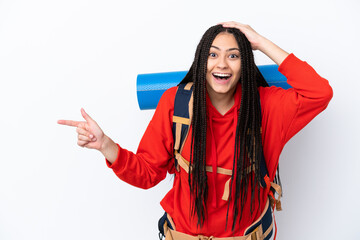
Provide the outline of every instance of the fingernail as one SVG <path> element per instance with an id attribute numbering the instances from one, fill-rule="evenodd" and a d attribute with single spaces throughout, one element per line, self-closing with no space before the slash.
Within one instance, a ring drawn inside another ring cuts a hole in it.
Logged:
<path id="1" fill-rule="evenodd" d="M 92 141 L 96 141 L 98 139 L 94 138 L 93 137 Z"/>
<path id="2" fill-rule="evenodd" d="M 95 137 L 91 134 L 88 136 L 91 138 Z"/>

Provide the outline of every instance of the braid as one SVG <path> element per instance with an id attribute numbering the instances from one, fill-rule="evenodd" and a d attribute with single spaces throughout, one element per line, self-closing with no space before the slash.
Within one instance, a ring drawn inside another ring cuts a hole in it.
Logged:
<path id="1" fill-rule="evenodd" d="M 237 221 L 235 220 L 239 217 L 240 222 L 248 193 L 248 189 L 251 191 L 250 212 L 253 213 L 254 207 L 255 188 L 258 192 L 258 200 L 260 203 L 260 185 L 261 179 L 260 164 L 262 153 L 261 130 L 261 117 L 259 97 L 257 87 L 260 85 L 257 83 L 266 83 L 260 74 L 254 62 L 254 59 L 250 43 L 242 33 L 238 34 L 234 31 L 234 35 L 239 45 L 241 56 L 242 70 L 241 74 L 242 96 L 237 128 L 235 148 L 240 148 L 240 151 L 235 151 L 234 162 L 236 163 L 235 194 L 233 210 L 234 214 L 232 229 L 234 229 Z M 240 199 L 240 209 L 237 203 Z M 232 186 L 234 178 L 232 178 L 231 184 Z M 243 139 L 241 143 L 239 139 Z M 250 190 L 248 187 L 250 184 Z"/>
<path id="2" fill-rule="evenodd" d="M 227 32 L 233 34 L 239 46 L 241 61 L 241 71 L 240 82 L 242 86 L 241 102 L 235 134 L 235 145 L 228 206 L 227 205 L 226 227 L 230 208 L 230 200 L 234 199 L 234 203 L 232 207 L 233 219 L 232 229 L 234 230 L 236 223 L 240 223 L 248 192 L 248 188 L 251 194 L 250 210 L 253 214 L 254 208 L 255 189 L 258 193 L 258 202 L 260 202 L 260 187 L 261 179 L 260 164 L 262 153 L 261 124 L 261 112 L 258 88 L 260 86 L 266 87 L 268 85 L 255 64 L 251 46 L 244 34 L 237 29 L 229 28 L 224 28 L 220 25 L 216 25 L 207 30 L 200 41 L 196 51 L 194 61 L 189 71 L 180 83 L 194 82 L 193 99 L 194 97 L 193 108 L 192 129 L 190 159 L 191 173 L 188 178 L 191 195 L 191 214 L 198 217 L 197 226 L 202 226 L 206 216 L 206 203 L 208 194 L 208 190 L 206 168 L 206 137 L 207 127 L 206 96 L 206 84 L 207 62 L 209 51 L 212 43 L 216 36 L 221 32 Z M 275 180 L 280 182 L 278 175 Z M 232 191 L 235 182 L 235 192 Z"/>

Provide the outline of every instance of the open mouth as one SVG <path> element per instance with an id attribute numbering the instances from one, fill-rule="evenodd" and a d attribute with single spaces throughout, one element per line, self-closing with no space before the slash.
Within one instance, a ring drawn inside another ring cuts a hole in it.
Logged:
<path id="1" fill-rule="evenodd" d="M 232 75 L 233 74 L 225 73 L 212 73 L 213 77 L 217 80 L 221 80 L 225 81 L 229 79 Z"/>

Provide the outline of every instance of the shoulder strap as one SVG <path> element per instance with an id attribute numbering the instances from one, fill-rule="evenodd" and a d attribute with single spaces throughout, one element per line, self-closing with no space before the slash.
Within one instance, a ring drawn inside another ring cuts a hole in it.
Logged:
<path id="1" fill-rule="evenodd" d="M 179 85 L 176 93 L 174 105 L 173 124 L 174 148 L 175 152 L 181 153 L 186 139 L 188 135 L 189 128 L 191 124 L 193 104 L 193 81 L 188 83 L 182 84 Z M 175 166 L 177 170 L 179 170 L 177 161 L 175 158 Z"/>

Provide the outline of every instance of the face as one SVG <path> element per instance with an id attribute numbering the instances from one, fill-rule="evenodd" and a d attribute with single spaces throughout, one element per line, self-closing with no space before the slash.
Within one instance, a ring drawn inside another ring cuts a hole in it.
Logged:
<path id="1" fill-rule="evenodd" d="M 210 97 L 225 97 L 232 96 L 236 88 L 236 86 L 240 78 L 241 63 L 240 56 L 240 51 L 237 43 L 234 36 L 229 33 L 223 32 L 218 34 L 214 40 L 210 49 L 208 57 L 206 78 L 207 82 L 207 90 Z"/>

